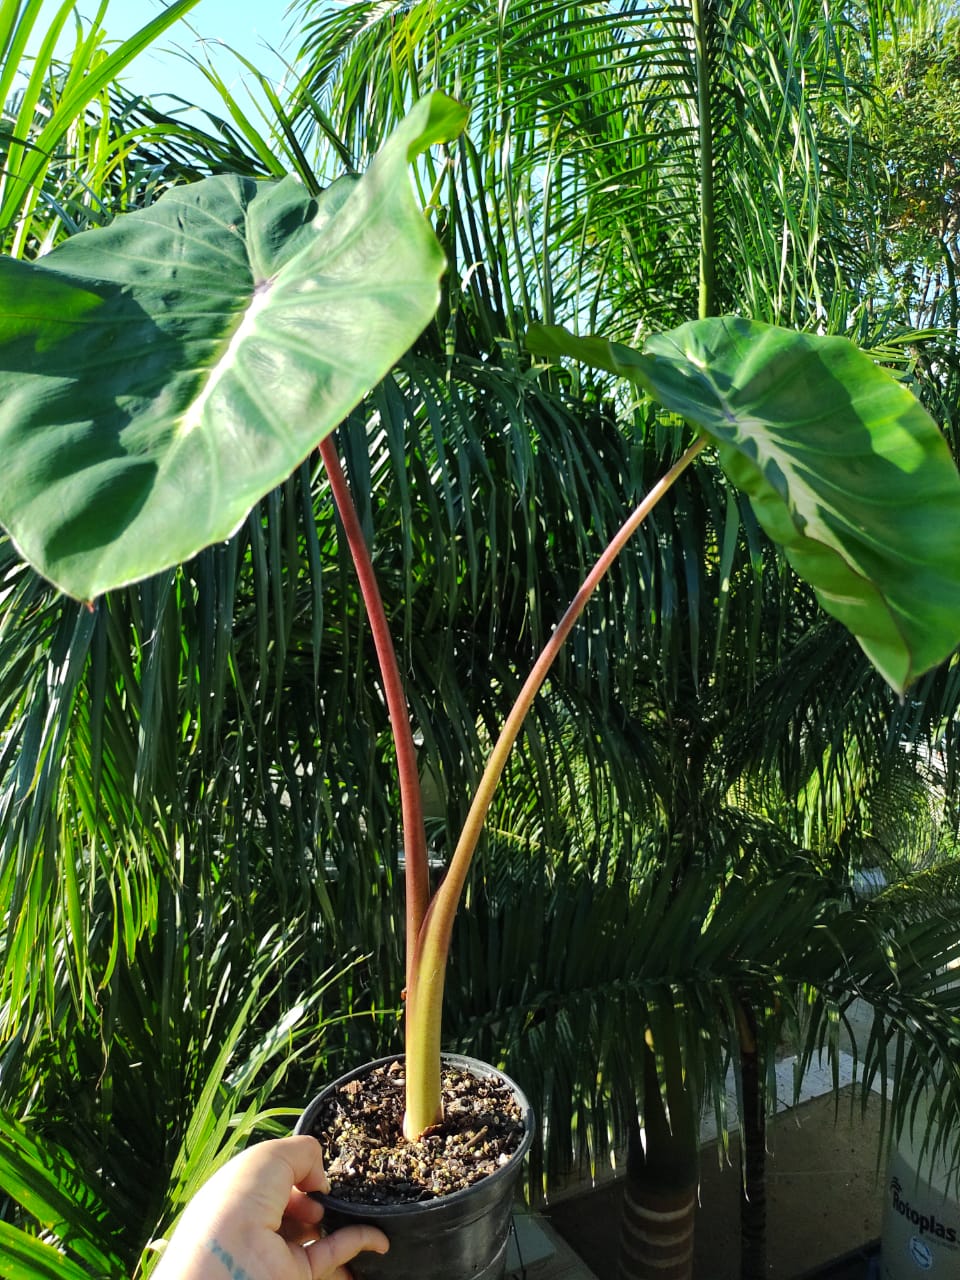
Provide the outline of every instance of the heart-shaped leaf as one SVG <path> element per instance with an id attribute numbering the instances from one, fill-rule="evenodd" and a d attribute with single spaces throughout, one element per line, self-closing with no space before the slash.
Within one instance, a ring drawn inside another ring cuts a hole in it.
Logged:
<path id="1" fill-rule="evenodd" d="M 418 102 L 359 180 L 342 179 L 314 200 L 292 177 L 275 184 L 222 175 L 172 190 L 150 208 L 120 217 L 107 228 L 77 235 L 36 264 L 0 259 L 0 520 L 25 558 L 62 589 L 84 600 L 177 563 L 234 532 L 256 501 L 287 477 L 411 345 L 434 314 L 445 257 L 410 188 L 409 164 L 428 145 L 455 137 L 465 122 L 465 108 L 437 93 Z"/>
<path id="2" fill-rule="evenodd" d="M 551 357 L 568 355 L 628 378 L 712 440 L 728 477 L 749 496 L 761 525 L 783 548 L 795 571 L 812 585 L 823 607 L 851 630 L 874 665 L 897 691 L 946 657 L 960 641 L 960 477 L 939 429 L 913 395 L 846 339 L 805 334 L 730 316 L 692 322 L 650 339 L 642 353 L 598 338 L 579 339 L 556 327 L 539 327 L 528 335 L 530 350 Z"/>

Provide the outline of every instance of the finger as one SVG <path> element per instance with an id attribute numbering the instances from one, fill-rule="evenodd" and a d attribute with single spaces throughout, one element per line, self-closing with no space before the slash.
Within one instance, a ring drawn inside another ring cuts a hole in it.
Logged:
<path id="1" fill-rule="evenodd" d="M 276 1141 L 285 1144 L 285 1154 L 289 1153 L 293 1175 L 293 1184 L 305 1191 L 318 1191 L 325 1194 L 330 1192 L 330 1182 L 324 1168 L 321 1147 L 317 1139 L 306 1134 Z"/>
<path id="2" fill-rule="evenodd" d="M 326 1194 L 330 1189 L 330 1183 L 323 1166 L 322 1149 L 316 1138 L 308 1135 L 299 1135 L 277 1140 L 270 1144 L 260 1144 L 274 1146 L 277 1155 L 282 1157 L 289 1165 L 291 1172 L 291 1183 L 306 1191 L 319 1191 Z"/>
<path id="3" fill-rule="evenodd" d="M 264 1207 L 270 1220 L 268 1224 L 275 1230 L 291 1197 L 291 1187 L 298 1184 L 305 1191 L 315 1190 L 325 1192 L 329 1190 L 329 1181 L 324 1171 L 320 1145 L 314 1137 L 299 1135 L 263 1142 L 246 1150 L 224 1167 L 217 1176 L 222 1180 L 220 1191 L 227 1185 L 232 1196 L 241 1201 L 246 1198 Z"/>
<path id="4" fill-rule="evenodd" d="M 384 1253 L 389 1249 L 389 1242 L 384 1233 L 374 1227 L 366 1225 L 357 1225 L 341 1228 L 320 1240 L 306 1246 L 305 1251 L 310 1263 L 312 1280 L 326 1280 L 331 1273 L 335 1276 L 339 1274 L 338 1270 L 363 1250 Z"/>
<path id="5" fill-rule="evenodd" d="M 296 1245 L 302 1245 L 318 1239 L 322 1236 L 322 1231 L 318 1224 L 312 1225 L 285 1218 L 281 1223 L 278 1229 L 278 1235 L 289 1244 Z"/>
<path id="6" fill-rule="evenodd" d="M 284 1220 L 293 1219 L 300 1223 L 315 1224 L 321 1220 L 324 1214 L 323 1206 L 309 1195 L 295 1188 L 291 1193 L 284 1212 Z"/>

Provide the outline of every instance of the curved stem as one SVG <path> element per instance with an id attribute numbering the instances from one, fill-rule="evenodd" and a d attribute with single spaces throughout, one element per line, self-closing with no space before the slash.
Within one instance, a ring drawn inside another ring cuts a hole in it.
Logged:
<path id="1" fill-rule="evenodd" d="M 405 865 L 406 928 L 406 981 L 410 989 L 418 938 L 429 900 L 428 863 L 419 774 L 408 709 L 394 647 L 370 554 L 332 436 L 328 436 L 320 443 L 319 448 L 353 561 L 378 660 L 396 753 L 400 789 Z"/>
<path id="2" fill-rule="evenodd" d="M 695 441 L 630 515 L 598 559 L 541 652 L 505 722 L 483 772 L 444 880 L 436 891 L 425 915 L 407 995 L 407 1113 L 403 1129 L 408 1137 L 415 1136 L 434 1123 L 439 1104 L 439 1064 L 441 1011 L 445 970 L 455 913 L 492 798 L 511 750 L 535 698 L 561 648 L 594 591 L 643 520 L 707 443 L 705 436 Z"/>

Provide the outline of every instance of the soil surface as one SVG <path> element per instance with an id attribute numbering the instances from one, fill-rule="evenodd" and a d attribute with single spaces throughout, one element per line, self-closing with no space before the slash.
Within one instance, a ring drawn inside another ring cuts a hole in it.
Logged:
<path id="1" fill-rule="evenodd" d="M 408 1142 L 402 1135 L 405 1078 L 403 1062 L 396 1061 L 339 1087 L 326 1100 L 311 1131 L 320 1140 L 334 1198 L 365 1204 L 397 1204 L 430 1200 L 462 1189 L 500 1169 L 520 1146 L 524 1135 L 523 1115 L 510 1088 L 497 1078 L 481 1078 L 445 1064 L 442 1070 L 443 1121 L 426 1132 L 417 1142 Z"/>

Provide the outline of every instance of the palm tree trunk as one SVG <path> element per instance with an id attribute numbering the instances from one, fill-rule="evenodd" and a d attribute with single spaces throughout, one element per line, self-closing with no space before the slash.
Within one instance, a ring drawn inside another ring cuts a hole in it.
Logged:
<path id="1" fill-rule="evenodd" d="M 740 1210 L 741 1236 L 741 1280 L 766 1280 L 765 1101 L 755 1031 L 755 1019 L 751 1007 L 741 1004 L 739 1008 L 741 1073 L 743 1112 L 741 1119 L 741 1134 L 743 1169 Z"/>
<path id="2" fill-rule="evenodd" d="M 618 1280 L 692 1280 L 695 1217 L 698 1180 L 698 1144 L 684 1105 L 674 1108 L 672 1126 L 661 1100 L 653 1054 L 645 1047 L 645 1069 L 644 1132 L 636 1121 L 629 1134 L 627 1169 L 622 1215 Z"/>

